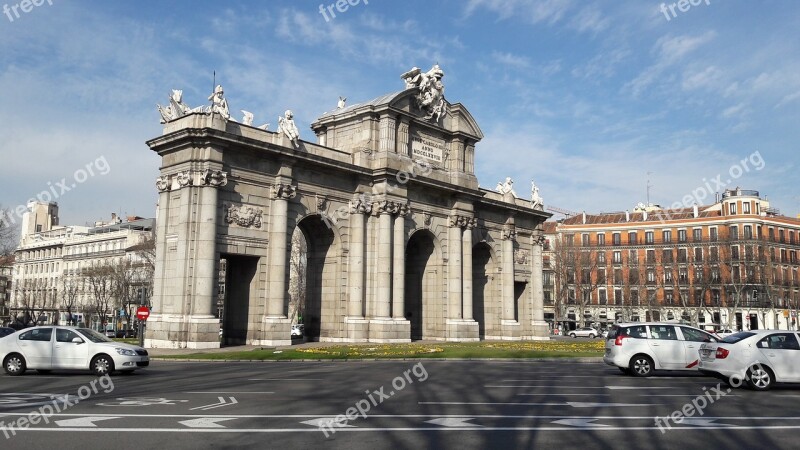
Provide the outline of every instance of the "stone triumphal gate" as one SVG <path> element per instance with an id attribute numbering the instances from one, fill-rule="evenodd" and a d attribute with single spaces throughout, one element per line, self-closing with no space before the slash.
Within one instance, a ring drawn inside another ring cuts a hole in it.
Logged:
<path id="1" fill-rule="evenodd" d="M 427 73 L 415 68 L 402 76 L 407 89 L 352 106 L 340 105 L 311 124 L 318 143 L 299 140 L 290 110 L 280 119 L 277 133 L 252 125 L 252 113 L 239 122 L 231 119 L 221 86 L 211 96 L 212 107 L 192 109 L 183 104 L 180 91 L 174 91 L 168 107 L 160 108 L 164 124 L 163 135 L 147 143 L 162 159 L 161 174 L 156 183 L 159 194 L 153 311 L 147 323 L 146 346 L 209 348 L 220 346 L 217 306 L 220 259 L 226 259 L 223 344 L 286 345 L 290 343 L 289 294 L 290 239 L 295 229 L 301 230 L 307 242 L 306 304 L 303 319 L 307 336 L 313 340 L 351 342 L 406 342 L 417 339 L 463 341 L 485 339 L 536 339 L 548 336 L 543 310 L 541 223 L 548 217 L 539 204 L 517 198 L 508 179 L 498 192 L 480 188 L 474 172 L 474 155 L 482 132 L 465 106 L 444 100 L 441 70 L 436 66 Z"/>

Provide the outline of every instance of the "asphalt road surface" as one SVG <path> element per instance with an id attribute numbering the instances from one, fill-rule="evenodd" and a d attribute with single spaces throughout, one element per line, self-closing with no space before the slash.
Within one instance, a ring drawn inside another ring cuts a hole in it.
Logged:
<path id="1" fill-rule="evenodd" d="M 717 380 L 684 374 L 666 374 L 646 379 L 627 376 L 601 362 L 533 361 L 428 361 L 209 363 L 152 362 L 151 367 L 133 374 L 101 379 L 85 374 L 64 373 L 42 374 L 31 371 L 21 377 L 0 376 L 0 442 L 3 449 L 115 449 L 334 448 L 361 449 L 390 448 L 514 449 L 519 448 L 586 448 L 667 449 L 796 448 L 800 431 L 799 388 L 794 386 L 759 392 L 719 385 Z"/>

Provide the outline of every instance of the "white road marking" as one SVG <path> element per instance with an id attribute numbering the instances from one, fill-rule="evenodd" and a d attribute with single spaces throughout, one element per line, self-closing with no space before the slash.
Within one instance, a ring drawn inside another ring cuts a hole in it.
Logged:
<path id="1" fill-rule="evenodd" d="M 184 392 L 190 394 L 274 394 L 274 392 L 270 391 L 255 392 L 249 391 L 195 391 L 191 392 Z"/>
<path id="2" fill-rule="evenodd" d="M 466 421 L 473 420 L 473 418 L 467 417 L 455 418 L 457 417 L 452 417 L 448 418 L 439 418 L 431 420 L 425 422 L 446 427 L 479 427 L 483 428 L 482 426 L 470 423 L 466 423 Z"/>
<path id="3" fill-rule="evenodd" d="M 115 419 L 121 418 L 117 416 L 113 417 L 88 416 L 90 417 L 84 417 L 71 419 L 59 420 L 54 422 L 61 427 L 97 427 L 93 422 L 99 421 Z"/>
<path id="4" fill-rule="evenodd" d="M 201 417 L 201 418 L 182 421 L 177 422 L 191 428 L 224 428 L 226 427 L 216 422 L 227 421 L 236 419 L 234 418 L 210 417 Z"/>
<path id="5" fill-rule="evenodd" d="M 321 381 L 324 379 L 314 378 L 261 378 L 257 379 L 248 379 L 248 381 Z"/>
<path id="6" fill-rule="evenodd" d="M 704 426 L 712 425 L 723 427 L 739 427 L 735 425 L 715 423 L 717 419 L 713 418 L 696 418 L 684 417 L 682 423 L 679 425 Z"/>
<path id="7" fill-rule="evenodd" d="M 619 403 L 611 403 L 589 402 L 567 402 L 568 405 L 577 408 L 600 407 L 634 407 L 655 406 L 652 404 L 641 404 Z"/>
<path id="8" fill-rule="evenodd" d="M 537 388 L 560 389 L 603 389 L 603 386 L 590 387 L 584 386 L 570 386 L 562 385 L 558 386 L 546 385 L 485 385 L 484 388 Z"/>
<path id="9" fill-rule="evenodd" d="M 213 404 L 205 405 L 193 408 L 190 408 L 190 410 L 206 410 L 213 409 L 221 407 L 229 406 L 239 403 L 234 397 L 229 397 L 230 401 L 226 401 L 224 397 L 218 397 L 219 402 Z"/>
<path id="10" fill-rule="evenodd" d="M 688 397 L 693 398 L 698 396 L 695 394 L 640 394 L 640 396 L 647 397 Z M 729 394 L 731 395 L 726 395 L 726 397 L 739 397 L 739 395 L 733 394 Z"/>
<path id="11" fill-rule="evenodd" d="M 609 425 L 592 423 L 597 420 L 593 418 L 589 419 L 583 418 L 576 418 L 572 419 L 562 419 L 551 422 L 554 423 L 576 427 L 587 428 L 598 428 L 609 427 Z"/>
<path id="12" fill-rule="evenodd" d="M 630 390 L 653 389 L 680 389 L 676 387 L 664 387 L 660 386 L 656 387 L 652 386 L 648 387 L 636 386 L 605 386 L 606 389 L 613 390 Z"/>
<path id="13" fill-rule="evenodd" d="M 355 426 L 344 423 L 344 424 L 336 421 L 334 416 L 330 417 L 322 417 L 300 422 L 301 423 L 313 426 L 319 428 L 330 427 L 343 428 L 355 428 Z"/>
<path id="14" fill-rule="evenodd" d="M 584 393 L 586 394 L 578 393 L 563 393 L 559 394 L 555 393 L 546 393 L 542 394 L 534 393 L 523 393 L 515 395 L 522 396 L 590 396 L 594 397 L 601 396 L 609 396 L 612 394 Z"/>

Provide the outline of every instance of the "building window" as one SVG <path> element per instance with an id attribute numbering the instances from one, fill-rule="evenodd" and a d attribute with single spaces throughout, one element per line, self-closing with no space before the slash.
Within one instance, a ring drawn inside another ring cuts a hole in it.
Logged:
<path id="1" fill-rule="evenodd" d="M 718 238 L 717 229 L 716 227 L 709 229 L 710 239 L 712 241 L 717 241 Z"/>
<path id="2" fill-rule="evenodd" d="M 686 263 L 687 261 L 687 249 L 685 248 L 682 248 L 678 249 L 678 262 L 681 263 Z"/>
<path id="3" fill-rule="evenodd" d="M 743 205 L 743 209 L 742 207 L 743 214 L 750 214 L 751 210 L 751 206 L 749 202 L 744 202 Z"/>
<path id="4" fill-rule="evenodd" d="M 733 225 L 729 227 L 729 235 L 731 240 L 738 240 L 739 237 L 738 232 L 738 226 L 734 225 Z"/>
<path id="5" fill-rule="evenodd" d="M 674 298 L 673 293 L 670 289 L 670 291 L 665 291 L 665 295 L 664 293 L 665 299 L 665 304 L 669 305 L 673 305 L 674 303 Z"/>
<path id="6" fill-rule="evenodd" d="M 712 268 L 711 273 L 711 277 L 713 282 L 719 282 L 720 278 L 720 273 L 719 268 Z"/>
<path id="7" fill-rule="evenodd" d="M 606 283 L 606 272 L 604 268 L 602 268 L 597 270 L 597 281 L 598 285 L 605 285 Z"/>
<path id="8" fill-rule="evenodd" d="M 619 251 L 614 251 L 613 254 L 613 263 L 618 264 L 622 262 L 621 259 L 621 252 Z"/>
<path id="9" fill-rule="evenodd" d="M 664 230 L 662 233 L 662 237 L 663 243 L 671 243 L 671 231 L 669 230 Z"/>
<path id="10" fill-rule="evenodd" d="M 645 234 L 645 243 L 648 244 L 653 244 L 654 242 L 654 232 L 652 231 L 646 231 Z"/>
<path id="11" fill-rule="evenodd" d="M 731 215 L 736 215 L 737 213 L 737 207 L 736 202 L 733 202 L 729 203 L 729 210 Z"/>
<path id="12" fill-rule="evenodd" d="M 696 266 L 694 266 L 694 279 L 697 283 L 698 282 L 702 281 L 704 270 L 703 272 L 703 267 L 699 265 Z"/>
<path id="13" fill-rule="evenodd" d="M 752 239 L 753 237 L 752 230 L 752 226 L 750 225 L 745 225 L 744 228 L 744 238 L 747 239 Z"/>
<path id="14" fill-rule="evenodd" d="M 673 275 L 672 270 L 665 270 L 664 273 L 664 281 L 668 283 L 671 283 L 673 280 Z"/>
<path id="15" fill-rule="evenodd" d="M 687 238 L 687 234 L 685 229 L 682 229 L 678 230 L 678 241 L 681 242 L 686 242 Z"/>
<path id="16" fill-rule="evenodd" d="M 699 242 L 702 241 L 702 229 L 698 228 L 694 229 L 693 230 L 693 239 L 695 242 Z"/>
<path id="17" fill-rule="evenodd" d="M 605 245 L 605 235 L 603 234 L 598 233 L 597 236 L 597 244 L 600 246 Z"/>
<path id="18" fill-rule="evenodd" d="M 601 305 L 606 305 L 607 303 L 607 293 L 605 289 L 600 289 L 599 291 L 598 289 L 599 303 Z"/>
<path id="19" fill-rule="evenodd" d="M 629 271 L 629 275 L 628 280 L 629 278 L 629 283 L 634 285 L 639 284 L 639 273 L 638 269 L 632 267 Z"/>
<path id="20" fill-rule="evenodd" d="M 628 235 L 628 241 L 629 245 L 633 245 L 637 244 L 637 233 L 635 232 L 629 232 Z"/>
<path id="21" fill-rule="evenodd" d="M 648 269 L 647 272 L 647 280 L 648 284 L 651 284 L 655 282 L 655 271 L 651 269 Z"/>
<path id="22" fill-rule="evenodd" d="M 671 249 L 664 249 L 662 252 L 662 262 L 665 263 L 672 263 L 673 261 L 673 250 Z"/>
<path id="23" fill-rule="evenodd" d="M 613 243 L 613 245 L 620 245 L 621 243 L 620 233 L 613 233 L 612 237 Z"/>
<path id="24" fill-rule="evenodd" d="M 565 241 L 566 245 L 570 246 L 574 245 L 574 235 L 572 234 L 569 234 L 565 235 Z"/>
<path id="25" fill-rule="evenodd" d="M 633 288 L 630 292 L 630 301 L 631 305 L 635 305 L 634 306 L 639 304 L 639 299 L 638 290 L 634 289 Z"/>
<path id="26" fill-rule="evenodd" d="M 614 284 L 617 285 L 622 285 L 623 283 L 623 279 L 622 270 L 620 269 L 615 269 L 614 272 Z"/>
<path id="27" fill-rule="evenodd" d="M 719 258 L 719 251 L 717 247 L 711 247 L 709 248 L 710 256 L 710 261 L 713 262 L 718 262 Z"/>
<path id="28" fill-rule="evenodd" d="M 685 268 L 681 268 L 679 271 L 679 283 L 687 283 L 688 281 L 688 270 Z"/>
<path id="29" fill-rule="evenodd" d="M 585 246 L 589 246 L 589 235 L 587 234 L 583 234 L 582 237 L 582 245 Z"/>
<path id="30" fill-rule="evenodd" d="M 768 236 L 770 241 L 775 241 L 775 229 L 770 227 L 768 230 Z"/>
<path id="31" fill-rule="evenodd" d="M 697 262 L 702 262 L 703 260 L 703 255 L 702 248 L 700 247 L 696 247 L 694 250 L 694 260 Z"/>
<path id="32" fill-rule="evenodd" d="M 606 255 L 604 251 L 599 251 L 601 252 L 597 252 L 597 259 L 598 263 L 602 263 L 605 264 L 606 260 Z"/>
<path id="33" fill-rule="evenodd" d="M 646 262 L 651 264 L 655 263 L 655 250 L 651 249 L 648 249 L 647 251 Z"/>
<path id="34" fill-rule="evenodd" d="M 630 249 L 629 252 L 628 262 L 629 264 L 633 264 L 638 263 L 638 254 L 637 250 Z"/>
<path id="35" fill-rule="evenodd" d="M 735 260 L 738 260 L 739 258 L 739 247 L 737 246 L 731 246 L 731 258 Z"/>
<path id="36" fill-rule="evenodd" d="M 622 291 L 619 289 L 615 289 L 614 294 L 614 301 L 615 305 L 621 305 L 622 303 Z"/>
<path id="37" fill-rule="evenodd" d="M 785 241 L 785 236 L 784 231 L 783 229 L 779 229 L 779 241 L 782 243 L 786 242 Z"/>

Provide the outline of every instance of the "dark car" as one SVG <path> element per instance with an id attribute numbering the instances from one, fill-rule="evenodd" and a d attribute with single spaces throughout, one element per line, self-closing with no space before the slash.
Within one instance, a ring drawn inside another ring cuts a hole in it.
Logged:
<path id="1" fill-rule="evenodd" d="M 123 329 L 120 329 L 116 331 L 116 338 L 135 338 L 136 336 L 136 330 L 132 329 L 127 330 Z"/>
<path id="2" fill-rule="evenodd" d="M 16 331 L 15 329 L 7 327 L 0 327 L 0 338 L 4 337 L 13 333 Z"/>

